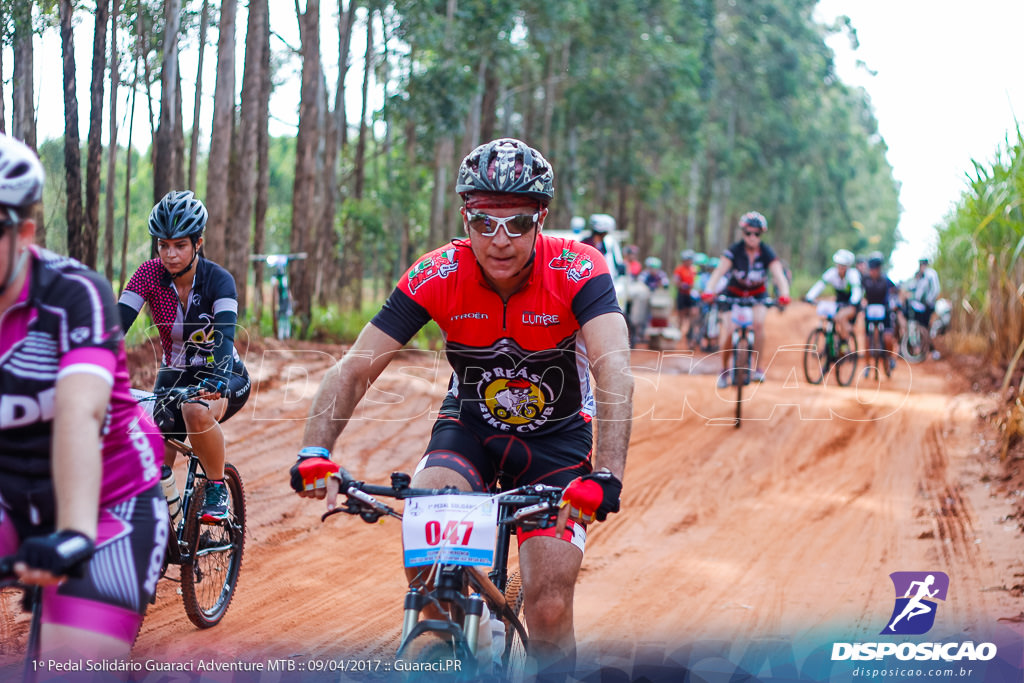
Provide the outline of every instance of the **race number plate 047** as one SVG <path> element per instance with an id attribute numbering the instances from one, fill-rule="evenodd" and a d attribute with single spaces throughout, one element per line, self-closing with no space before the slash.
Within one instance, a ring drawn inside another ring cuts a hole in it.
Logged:
<path id="1" fill-rule="evenodd" d="M 407 502 L 404 510 L 402 523 L 405 566 L 410 567 L 427 565 L 439 562 L 446 564 L 489 566 L 493 564 L 495 539 L 497 527 L 498 505 L 495 500 L 482 496 L 472 496 L 452 494 L 411 498 Z"/>

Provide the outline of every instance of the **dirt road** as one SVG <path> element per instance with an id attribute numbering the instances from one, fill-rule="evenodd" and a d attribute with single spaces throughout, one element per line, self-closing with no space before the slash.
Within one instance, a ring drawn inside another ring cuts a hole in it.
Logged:
<path id="1" fill-rule="evenodd" d="M 928 639 L 993 640 L 1009 663 L 977 681 L 1004 670 L 1019 676 L 1022 600 L 1009 589 L 1020 582 L 1022 539 L 1005 500 L 992 496 L 983 480 L 989 450 L 977 419 L 988 398 L 960 391 L 948 360 L 899 367 L 892 380 L 846 388 L 805 384 L 797 348 L 815 322 L 809 306 L 769 315 L 767 349 L 780 349 L 769 364 L 767 381 L 751 392 L 740 430 L 714 421 L 733 415 L 732 390 L 715 390 L 716 358 L 693 358 L 684 353 L 633 353 L 637 382 L 635 420 L 621 513 L 592 528 L 575 601 L 581 669 L 615 667 L 632 676 L 645 664 L 729 672 L 743 660 L 748 671 L 811 680 L 847 680 L 855 662 L 822 662 L 833 642 L 878 641 L 897 597 L 888 574 L 899 571 L 945 572 L 951 583 Z M 322 504 L 298 499 L 287 488 L 286 471 L 294 458 L 310 399 L 335 350 L 323 348 L 307 351 L 267 350 L 246 360 L 259 384 L 245 411 L 226 424 L 230 457 L 244 475 L 250 527 L 242 575 L 232 606 L 220 627 L 198 632 L 185 617 L 175 584 L 163 580 L 135 648 L 135 658 L 260 660 L 287 656 L 299 661 L 342 655 L 385 659 L 395 649 L 403 589 L 398 523 L 368 525 L 350 517 L 319 521 Z M 447 380 L 446 365 L 431 354 L 412 354 L 385 373 L 335 451 L 348 469 L 369 481 L 384 482 L 393 470 L 413 470 Z M 755 644 L 775 643 L 763 667 Z"/>

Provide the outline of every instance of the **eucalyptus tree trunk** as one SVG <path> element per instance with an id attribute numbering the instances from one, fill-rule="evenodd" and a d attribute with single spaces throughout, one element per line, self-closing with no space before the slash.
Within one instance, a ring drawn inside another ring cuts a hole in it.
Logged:
<path id="1" fill-rule="evenodd" d="M 104 99 L 104 76 L 106 68 L 107 23 L 109 15 L 109 0 L 97 0 L 96 6 L 92 66 L 90 114 L 90 126 L 88 136 L 87 169 L 86 176 L 86 226 L 84 231 L 86 255 L 91 266 L 96 266 L 99 229 L 100 180 L 103 151 L 102 146 L 102 119 Z M 111 151 L 117 148 L 112 138 Z"/>
<path id="2" fill-rule="evenodd" d="M 94 266 L 95 254 L 93 249 L 93 262 L 89 261 L 88 239 L 84 232 L 82 195 L 81 159 L 73 32 L 72 25 L 73 9 L 71 0 L 61 0 L 59 4 L 59 16 L 62 50 L 65 117 L 65 141 L 64 148 L 66 191 L 66 212 L 68 244 L 68 252 L 70 256 L 90 266 Z"/>
<path id="3" fill-rule="evenodd" d="M 209 21 L 209 0 L 203 0 L 200 25 L 200 34 L 198 48 L 198 56 L 195 94 L 190 145 L 188 178 L 187 187 L 194 190 L 196 186 L 197 165 L 200 130 L 199 124 L 201 111 L 203 66 Z"/>
<path id="4" fill-rule="evenodd" d="M 27 2 L 13 2 L 12 14 L 14 22 L 14 57 L 12 87 L 12 136 L 26 143 L 33 150 L 37 148 L 33 85 L 34 79 L 34 60 L 32 22 L 32 11 L 33 3 Z M 46 246 L 46 234 L 43 216 L 39 215 L 35 242 L 41 246 Z"/>
<path id="5" fill-rule="evenodd" d="M 180 23 L 181 0 L 167 0 L 164 5 L 165 30 L 163 40 L 163 56 L 161 72 L 161 97 L 159 122 L 154 143 L 153 191 L 154 204 L 170 191 L 179 188 L 175 186 L 174 178 L 175 168 L 179 162 L 174 141 L 177 114 L 180 110 L 178 103 L 178 38 Z"/>
<path id="6" fill-rule="evenodd" d="M 373 10 L 367 12 L 366 31 L 366 47 L 364 57 L 364 70 L 362 82 L 358 137 L 354 163 L 352 196 L 355 200 L 363 199 L 366 174 L 366 159 L 367 139 L 370 131 L 367 123 L 369 92 L 369 84 L 372 73 L 373 55 Z M 358 221 L 349 224 L 345 244 L 345 267 L 344 271 L 352 297 L 352 304 L 355 311 L 361 310 L 363 296 L 364 256 L 363 251 L 363 225 Z"/>
<path id="7" fill-rule="evenodd" d="M 131 143 L 129 142 L 126 148 L 124 206 L 125 206 L 122 235 L 121 256 L 121 278 L 120 289 L 122 292 L 127 282 L 127 251 L 129 236 L 129 212 L 126 208 L 131 206 L 132 164 Z M 139 81 L 141 50 L 141 43 L 137 43 L 134 68 L 134 75 L 131 96 L 131 105 L 129 109 L 128 134 L 128 140 L 132 140 Z"/>
<path id="8" fill-rule="evenodd" d="M 307 0 L 305 13 L 301 13 L 296 6 L 300 28 L 302 56 L 301 90 L 299 108 L 299 123 L 296 141 L 296 164 L 293 189 L 290 248 L 292 252 L 308 252 L 312 247 L 312 235 L 316 194 L 316 155 L 319 142 L 319 132 L 317 128 L 318 101 L 320 79 L 319 38 L 319 0 Z M 304 263 L 293 263 L 288 267 L 295 301 L 295 314 L 300 330 L 305 333 L 311 321 L 311 292 L 312 280 Z"/>
<path id="9" fill-rule="evenodd" d="M 254 206 L 254 228 L 253 249 L 254 253 L 264 253 L 265 223 L 268 202 L 269 182 L 269 102 L 271 91 L 270 54 L 270 31 L 268 22 L 264 24 L 264 36 L 262 41 L 261 68 L 257 130 L 257 149 L 258 167 Z M 261 320 L 263 303 L 262 288 L 264 274 L 263 261 L 257 261 L 254 265 L 255 294 L 254 299 L 254 317 L 257 322 Z"/>
<path id="10" fill-rule="evenodd" d="M 218 59 L 211 141 L 210 145 L 206 194 L 203 198 L 209 214 L 206 232 L 205 246 L 207 258 L 222 264 L 226 254 L 226 228 L 228 220 L 230 177 L 230 164 L 235 113 L 235 25 L 237 6 L 236 0 L 223 0 L 219 26 Z"/>
<path id="11" fill-rule="evenodd" d="M 344 151 L 348 141 L 347 118 L 345 104 L 345 78 L 350 67 L 350 55 L 351 37 L 358 3 L 354 0 L 350 0 L 347 11 L 343 6 L 345 1 L 339 0 L 339 18 L 338 22 L 339 40 L 339 48 L 338 61 L 339 71 L 336 86 L 336 93 L 334 109 L 335 128 L 337 132 L 337 143 L 340 151 Z"/>
<path id="12" fill-rule="evenodd" d="M 234 276 L 238 294 L 239 318 L 244 314 L 247 298 L 247 281 L 253 200 L 257 178 L 257 127 L 259 123 L 260 95 L 263 77 L 262 71 L 263 43 L 269 23 L 269 9 L 268 0 L 250 0 L 247 22 L 246 45 L 239 122 L 234 147 L 236 151 L 236 167 L 231 176 L 235 179 L 231 186 L 231 205 L 227 235 L 225 260 L 222 264 Z"/>
<path id="13" fill-rule="evenodd" d="M 117 24 L 120 6 L 120 2 L 114 2 L 111 16 L 110 39 L 110 86 L 108 127 L 109 133 L 109 142 L 107 160 L 107 178 L 105 196 L 105 228 L 104 232 L 105 256 L 105 276 L 108 281 L 113 281 L 113 261 L 115 246 L 114 208 L 116 177 L 116 164 L 118 149 L 117 99 L 119 80 L 119 64 L 117 40 Z M 122 272 L 119 277 L 123 281 L 126 275 Z"/>

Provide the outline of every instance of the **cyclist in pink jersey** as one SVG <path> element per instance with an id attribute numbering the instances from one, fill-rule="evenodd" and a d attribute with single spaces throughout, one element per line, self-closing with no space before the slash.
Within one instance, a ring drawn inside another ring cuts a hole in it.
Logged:
<path id="1" fill-rule="evenodd" d="M 24 583 L 42 585 L 41 658 L 66 660 L 126 658 L 158 580 L 168 533 L 167 509 L 159 485 L 159 436 L 131 396 L 119 317 L 110 284 L 77 261 L 34 246 L 36 220 L 43 184 L 43 170 L 34 152 L 18 140 L 0 134 L 0 556 L 15 556 L 14 572 Z"/>

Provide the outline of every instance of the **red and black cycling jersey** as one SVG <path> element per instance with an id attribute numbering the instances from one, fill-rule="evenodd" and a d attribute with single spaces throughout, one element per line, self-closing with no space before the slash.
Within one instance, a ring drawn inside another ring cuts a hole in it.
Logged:
<path id="1" fill-rule="evenodd" d="M 599 315 L 620 311 L 606 260 L 595 248 L 567 239 L 538 234 L 529 279 L 506 301 L 486 283 L 469 244 L 457 240 L 420 258 L 404 276 L 371 323 L 400 343 L 405 344 L 432 318 L 444 333 L 447 357 L 454 371 L 440 414 L 499 432 L 542 434 L 578 427 L 590 421 L 596 412 L 590 384 L 588 360 L 579 328 Z"/>
<path id="2" fill-rule="evenodd" d="M 752 262 L 749 257 L 744 243 L 740 241 L 727 248 L 723 254 L 723 258 L 729 259 L 732 263 L 732 267 L 728 274 L 727 291 L 730 295 L 741 297 L 761 296 L 766 293 L 766 286 L 770 264 L 778 258 L 773 249 L 763 242 L 759 246 L 759 253 Z"/>

